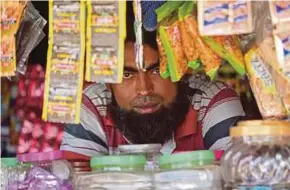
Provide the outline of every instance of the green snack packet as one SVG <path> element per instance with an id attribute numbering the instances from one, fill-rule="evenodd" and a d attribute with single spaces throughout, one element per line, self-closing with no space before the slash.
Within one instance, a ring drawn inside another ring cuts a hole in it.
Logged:
<path id="1" fill-rule="evenodd" d="M 235 70 L 236 70 L 239 75 L 243 76 L 245 73 L 246 72 L 245 67 L 244 59 L 243 59 L 241 51 L 238 46 L 237 43 L 236 39 L 232 36 L 228 36 L 214 37 L 203 36 L 203 39 L 205 43 L 221 57 L 230 63 Z M 230 40 L 232 44 L 225 43 Z M 222 40 L 218 40 L 220 42 L 218 42 L 215 40 L 220 38 Z"/>
<path id="2" fill-rule="evenodd" d="M 181 40 L 181 36 L 179 28 L 177 16 L 176 12 L 161 22 L 159 28 L 159 33 L 160 39 L 164 47 L 167 59 L 168 67 L 172 82 L 176 82 L 179 81 L 186 72 L 188 67 L 187 66 L 187 62 L 182 45 Z"/>

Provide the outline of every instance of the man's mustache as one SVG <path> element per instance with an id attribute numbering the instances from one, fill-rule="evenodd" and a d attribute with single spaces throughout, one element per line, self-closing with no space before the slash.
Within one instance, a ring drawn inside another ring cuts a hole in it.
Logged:
<path id="1" fill-rule="evenodd" d="M 163 100 L 164 99 L 159 96 L 155 95 L 151 95 L 147 96 L 138 96 L 131 101 L 131 105 L 134 107 L 149 106 L 151 106 L 162 103 Z"/>

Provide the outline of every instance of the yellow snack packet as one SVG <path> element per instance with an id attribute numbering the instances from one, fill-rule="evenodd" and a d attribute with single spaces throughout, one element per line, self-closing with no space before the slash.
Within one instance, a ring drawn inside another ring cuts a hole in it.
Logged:
<path id="1" fill-rule="evenodd" d="M 262 57 L 258 52 L 256 47 L 248 52 L 245 56 L 246 64 L 246 68 L 249 79 L 250 84 L 260 111 L 264 118 L 282 118 L 287 116 L 286 110 L 277 90 L 274 80 L 271 73 L 271 68 L 269 64 Z"/>
<path id="2" fill-rule="evenodd" d="M 80 109 L 82 97 L 83 82 L 85 43 L 85 1 L 49 1 L 49 45 L 48 50 L 45 83 L 44 98 L 42 118 L 45 121 L 64 123 L 80 123 Z"/>
<path id="3" fill-rule="evenodd" d="M 124 43 L 126 36 L 126 1 L 93 1 L 89 0 L 86 4 L 88 12 L 87 27 L 86 40 L 86 75 L 85 77 L 87 81 L 99 82 L 108 83 L 122 83 L 124 60 Z"/>

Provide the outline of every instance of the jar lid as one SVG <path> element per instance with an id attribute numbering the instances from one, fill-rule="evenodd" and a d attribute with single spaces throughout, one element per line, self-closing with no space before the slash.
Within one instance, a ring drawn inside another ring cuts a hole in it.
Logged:
<path id="1" fill-rule="evenodd" d="M 118 150 L 123 153 L 159 153 L 162 147 L 162 145 L 160 144 L 136 144 L 134 145 L 120 145 L 118 146 Z"/>
<path id="2" fill-rule="evenodd" d="M 93 168 L 101 168 L 113 166 L 120 166 L 141 165 L 145 165 L 146 161 L 146 160 L 145 156 L 141 155 L 114 155 L 112 156 L 103 156 L 93 157 L 90 162 L 90 166 Z"/>
<path id="3" fill-rule="evenodd" d="M 237 126 L 230 129 L 230 136 L 234 137 L 249 136 L 290 136 L 290 122 L 278 120 L 254 120 L 252 121 L 245 121 L 239 122 Z"/>
<path id="4" fill-rule="evenodd" d="M 164 155 L 159 157 L 159 163 L 160 167 L 162 165 L 178 163 L 191 162 L 195 162 L 200 163 L 207 162 L 205 163 L 213 162 L 215 159 L 214 153 L 212 151 L 208 150 L 199 150 L 201 151 L 197 151 L 178 153 L 170 155 Z"/>
<path id="5" fill-rule="evenodd" d="M 10 157 L 8 158 L 1 158 L 1 164 L 3 164 L 7 166 L 14 166 L 18 165 L 18 161 L 16 157 Z"/>
<path id="6" fill-rule="evenodd" d="M 17 155 L 17 157 L 18 161 L 23 162 L 33 162 L 50 161 L 63 159 L 64 155 L 64 152 L 60 150 L 58 151 L 41 152 L 33 153 L 23 154 Z"/>

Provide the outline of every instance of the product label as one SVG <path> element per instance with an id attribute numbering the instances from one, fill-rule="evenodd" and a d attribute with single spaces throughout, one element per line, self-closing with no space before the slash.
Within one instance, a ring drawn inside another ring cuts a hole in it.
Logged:
<path id="1" fill-rule="evenodd" d="M 273 81 L 272 76 L 266 67 L 263 63 L 261 59 L 256 55 L 254 55 L 251 60 L 251 63 L 253 70 L 257 76 L 263 80 L 263 85 L 264 83 L 265 87 L 271 87 L 273 85 Z"/>

